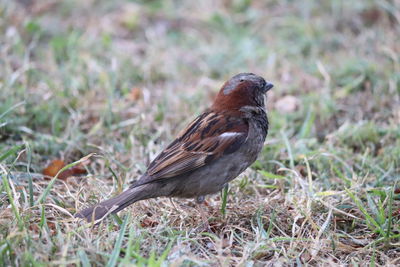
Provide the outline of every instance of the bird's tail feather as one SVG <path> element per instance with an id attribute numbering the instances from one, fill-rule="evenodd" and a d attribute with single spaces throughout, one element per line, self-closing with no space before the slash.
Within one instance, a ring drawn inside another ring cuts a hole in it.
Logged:
<path id="1" fill-rule="evenodd" d="M 97 204 L 93 206 L 82 210 L 75 214 L 75 217 L 84 219 L 89 222 L 93 222 L 103 218 L 104 217 L 109 214 L 117 213 L 117 212 L 138 201 L 151 197 L 145 189 L 144 186 L 140 186 L 136 187 L 130 188 L 119 195 L 113 198 L 104 201 Z"/>

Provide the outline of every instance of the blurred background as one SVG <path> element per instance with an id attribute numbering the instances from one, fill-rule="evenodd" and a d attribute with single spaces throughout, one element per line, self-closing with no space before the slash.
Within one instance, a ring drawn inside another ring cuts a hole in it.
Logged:
<path id="1" fill-rule="evenodd" d="M 255 72 L 276 85 L 268 94 L 267 107 L 271 125 L 265 148 L 260 158 L 238 183 L 248 185 L 247 190 L 239 186 L 231 203 L 232 207 L 249 198 L 253 199 L 249 206 L 256 208 L 277 193 L 284 202 L 274 203 L 283 211 L 300 209 L 299 203 L 316 216 L 329 214 L 327 209 L 314 209 L 304 203 L 306 197 L 318 192 L 334 192 L 331 205 L 366 220 L 360 222 L 360 228 L 343 226 L 341 231 L 366 231 L 366 243 L 379 239 L 388 225 L 387 211 L 364 197 L 372 188 L 371 199 L 384 197 L 400 177 L 400 4 L 398 0 L 315 1 L 269 0 L 198 1 L 156 0 L 146 1 L 64 0 L 0 0 L 0 162 L 8 172 L 14 173 L 12 181 L 24 187 L 34 177 L 32 196 L 43 191 L 47 183 L 40 178 L 44 168 L 57 158 L 69 164 L 92 152 L 99 154 L 85 166 L 88 178 L 72 187 L 76 198 L 81 189 L 86 193 L 79 201 L 94 203 L 109 196 L 111 191 L 121 190 L 145 170 L 148 163 L 187 123 L 208 106 L 224 81 L 239 72 Z M 47 201 L 61 206 L 73 213 L 77 203 L 57 184 Z M 23 251 L 46 250 L 46 245 L 26 246 L 23 250 L 17 242 L 9 248 Z M 362 254 L 354 254 L 355 262 L 369 261 L 370 250 Z M 288 264 L 301 253 L 291 245 L 294 253 L 285 256 Z M 216 256 L 211 252 L 194 253 L 213 262 Z M 95 249 L 108 251 L 109 245 L 99 243 Z M 335 227 L 327 240 L 339 238 Z M 371 224 L 363 210 L 373 218 L 384 216 Z M 20 199 L 20 208 L 29 207 L 29 201 Z M 4 239 L 13 227 L 2 227 Z M 283 255 L 278 253 L 261 260 L 278 259 Z M 39 210 L 30 209 L 31 217 L 40 216 Z M 257 260 L 252 251 L 243 260 Z M 302 181 L 312 188 L 312 193 L 305 191 Z M 16 216 L 9 215 L 4 222 L 9 224 Z M 11 209 L 3 205 L 0 209 L 5 214 Z M 59 217 L 54 216 L 53 223 L 58 226 Z M 292 220 L 285 231 L 291 233 Z M 152 208 L 142 204 L 137 209 Z M 64 242 L 55 245 L 57 252 Z M 344 188 L 354 189 L 350 195 Z M 340 251 L 342 256 L 352 252 Z M 389 262 L 383 255 L 380 261 Z M 271 209 L 264 214 L 269 218 Z M 8 199 L 3 192 L 2 201 Z M 288 217 L 303 216 L 296 213 Z M 166 219 L 166 225 L 174 225 Z M 101 264 L 102 256 L 96 256 Z M 365 225 L 374 225 L 372 230 Z M 149 241 L 153 245 L 159 241 Z"/>
<path id="2" fill-rule="evenodd" d="M 71 142 L 66 152 L 83 149 L 82 137 L 100 130 L 100 135 L 107 134 L 105 125 L 110 127 L 124 121 L 129 124 L 123 130 L 127 134 L 135 128 L 147 134 L 164 126 L 173 130 L 180 122 L 186 123 L 190 114 L 195 114 L 207 107 L 222 83 L 231 76 L 240 72 L 254 72 L 273 82 L 276 88 L 270 93 L 268 107 L 272 116 L 284 114 L 290 118 L 287 122 L 280 117 L 272 119 L 272 132 L 287 129 L 292 135 L 300 130 L 295 123 L 311 117 L 310 133 L 320 140 L 347 123 L 371 122 L 364 127 L 379 128 L 384 125 L 399 123 L 399 16 L 398 1 L 326 1 L 322 3 L 286 1 L 202 1 L 198 3 L 183 1 L 52 1 L 19 0 L 1 2 L 1 114 L 10 109 L 8 121 L 1 129 L 2 139 L 6 141 L 35 133 L 43 133 Z M 40 156 L 57 154 L 69 145 L 55 142 L 59 144 L 38 144 L 44 151 Z M 134 117 L 138 117 L 136 121 L 128 121 Z"/>

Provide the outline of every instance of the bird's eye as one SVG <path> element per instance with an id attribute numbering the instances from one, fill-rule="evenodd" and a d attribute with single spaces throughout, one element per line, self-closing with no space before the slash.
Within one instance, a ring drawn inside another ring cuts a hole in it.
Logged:
<path id="1" fill-rule="evenodd" d="M 240 79 L 240 82 L 244 82 L 244 79 Z"/>

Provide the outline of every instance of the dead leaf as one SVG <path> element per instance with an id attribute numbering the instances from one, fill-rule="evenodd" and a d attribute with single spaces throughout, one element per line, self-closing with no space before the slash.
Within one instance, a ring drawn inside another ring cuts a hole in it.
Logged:
<path id="1" fill-rule="evenodd" d="M 150 227 L 154 227 L 158 225 L 160 223 L 154 220 L 148 219 L 150 218 L 146 218 L 142 220 L 141 223 L 141 227 L 145 228 Z"/>
<path id="2" fill-rule="evenodd" d="M 400 217 L 400 210 L 398 210 L 392 213 L 392 217 L 396 217 L 394 218 Z"/>
<path id="3" fill-rule="evenodd" d="M 41 230 L 39 227 L 39 223 L 31 223 L 28 228 L 29 228 L 29 230 L 37 234 L 38 234 L 42 231 Z M 46 221 L 47 225 L 50 231 L 50 235 L 53 236 L 56 234 L 56 226 L 54 222 Z"/>
<path id="4" fill-rule="evenodd" d="M 360 14 L 360 16 L 362 19 L 363 23 L 367 26 L 371 26 L 379 22 L 381 19 L 383 15 L 383 13 L 378 8 L 374 7 L 371 8 L 363 10 Z"/>
<path id="5" fill-rule="evenodd" d="M 302 165 L 299 165 L 295 166 L 296 171 L 303 177 L 301 178 L 307 177 L 308 175 L 307 169 L 306 166 Z"/>
<path id="6" fill-rule="evenodd" d="M 128 96 L 128 99 L 132 101 L 137 101 L 141 99 L 143 94 L 142 95 L 142 90 L 140 88 L 134 87 L 133 87 L 130 92 Z"/>
<path id="7" fill-rule="evenodd" d="M 64 161 L 57 159 L 55 160 L 54 160 L 44 169 L 42 173 L 47 176 L 54 177 L 65 165 Z"/>
<path id="8" fill-rule="evenodd" d="M 54 160 L 44 169 L 42 173 L 45 175 L 45 179 L 49 179 L 49 177 L 55 177 L 60 170 L 67 165 L 65 163 L 63 160 L 57 159 L 55 160 Z M 70 177 L 76 175 L 84 174 L 86 173 L 86 169 L 84 168 L 84 164 L 81 163 L 66 170 L 65 170 L 59 174 L 57 178 L 63 180 L 65 180 Z"/>

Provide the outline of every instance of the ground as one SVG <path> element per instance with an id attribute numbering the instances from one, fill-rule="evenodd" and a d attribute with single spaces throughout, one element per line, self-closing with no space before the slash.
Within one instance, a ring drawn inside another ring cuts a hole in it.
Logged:
<path id="1" fill-rule="evenodd" d="M 203 266 L 326 265 L 376 266 L 400 264 L 400 184 L 400 2 L 396 0 L 316 1 L 269 1 L 253 0 L 217 1 L 112 1 L 0 0 L 0 9 L 0 265 L 27 266 L 54 265 L 92 265 Z M 212 231 L 203 231 L 201 218 L 192 200 L 158 198 L 139 202 L 96 227 L 71 218 L 77 210 L 117 194 L 143 173 L 148 163 L 183 127 L 208 106 L 224 81 L 238 72 L 255 72 L 276 85 L 268 94 L 267 110 L 270 122 L 270 130 L 262 153 L 255 164 L 231 183 L 228 193 L 208 197 L 205 207 Z M 54 159 L 68 164 L 70 178 L 50 180 L 41 173 Z M 75 172 L 78 162 L 83 171 Z"/>

